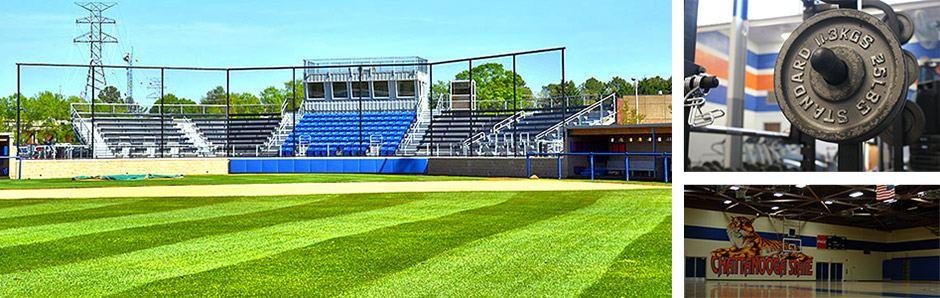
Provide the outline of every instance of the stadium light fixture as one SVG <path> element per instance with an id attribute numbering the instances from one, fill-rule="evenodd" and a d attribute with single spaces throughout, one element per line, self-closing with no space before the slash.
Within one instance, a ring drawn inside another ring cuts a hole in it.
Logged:
<path id="1" fill-rule="evenodd" d="M 849 193 L 849 197 L 856 198 L 861 196 L 865 194 L 864 193 L 860 191 L 857 191 L 850 194 Z"/>
<path id="2" fill-rule="evenodd" d="M 728 199 L 730 200 L 726 200 L 722 203 L 727 204 L 731 204 L 732 202 L 732 200 Z"/>

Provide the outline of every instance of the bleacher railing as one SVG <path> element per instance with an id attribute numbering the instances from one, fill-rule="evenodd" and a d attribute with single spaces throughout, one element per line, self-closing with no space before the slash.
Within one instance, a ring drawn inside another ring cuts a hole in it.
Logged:
<path id="1" fill-rule="evenodd" d="M 303 104 L 302 110 L 304 113 L 319 112 L 329 113 L 330 112 L 359 112 L 360 100 L 306 100 Z M 362 112 L 404 111 L 414 110 L 420 99 L 413 99 L 409 100 L 361 100 Z"/>
<path id="2" fill-rule="evenodd" d="M 561 130 L 566 126 L 573 123 L 579 124 L 588 121 L 592 124 L 610 124 L 608 123 L 601 123 L 606 120 L 615 119 L 616 115 L 615 98 L 615 94 L 610 94 L 573 114 L 567 118 L 544 130 L 535 136 L 535 140 L 540 140 L 552 134 L 557 138 L 561 137 L 562 133 Z M 581 118 L 593 112 L 597 112 L 599 117 L 585 119 Z"/>
<path id="3" fill-rule="evenodd" d="M 280 114 L 281 108 L 279 105 L 269 104 L 241 104 L 237 105 L 211 104 L 136 104 L 114 103 L 95 103 L 93 112 L 91 103 L 71 103 L 72 110 L 80 115 L 105 114 L 109 116 L 115 115 L 120 116 L 146 116 L 151 117 L 161 115 L 161 111 L 165 115 L 203 115 L 224 116 L 225 114 L 234 115 L 257 114 Z"/>

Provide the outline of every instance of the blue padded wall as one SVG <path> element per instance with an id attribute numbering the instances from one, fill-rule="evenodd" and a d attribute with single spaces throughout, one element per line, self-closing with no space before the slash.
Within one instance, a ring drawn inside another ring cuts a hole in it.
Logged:
<path id="1" fill-rule="evenodd" d="M 940 267 L 940 257 L 912 257 L 910 258 L 896 258 L 883 261 L 883 278 L 890 280 L 902 280 L 903 261 L 909 260 L 910 280 L 921 281 L 940 281 L 940 271 L 936 270 Z"/>
<path id="2" fill-rule="evenodd" d="M 230 159 L 230 174 L 251 173 L 374 173 L 397 174 L 423 174 L 427 173 L 428 160 L 424 158 L 383 158 L 301 158 L 279 159 Z"/>

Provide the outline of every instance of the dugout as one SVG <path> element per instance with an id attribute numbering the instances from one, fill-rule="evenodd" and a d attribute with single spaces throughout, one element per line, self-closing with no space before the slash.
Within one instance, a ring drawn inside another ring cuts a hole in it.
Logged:
<path id="1" fill-rule="evenodd" d="M 567 139 L 565 152 L 574 153 L 672 153 L 672 124 L 639 124 L 637 125 L 588 126 L 575 126 L 567 128 Z M 671 159 L 663 161 L 666 156 L 649 155 L 645 156 L 630 156 L 628 162 L 626 155 L 599 155 L 594 157 L 594 177 L 604 179 L 623 179 L 623 174 L 629 164 L 630 180 L 664 180 L 666 172 L 664 167 L 671 164 Z M 579 178 L 590 178 L 590 156 L 565 156 L 568 161 L 568 172 L 570 177 Z"/>
<path id="2" fill-rule="evenodd" d="M 10 179 L 11 174 L 13 173 L 12 166 L 13 164 L 11 156 L 16 156 L 16 148 L 13 144 L 13 133 L 0 133 L 0 179 Z"/>

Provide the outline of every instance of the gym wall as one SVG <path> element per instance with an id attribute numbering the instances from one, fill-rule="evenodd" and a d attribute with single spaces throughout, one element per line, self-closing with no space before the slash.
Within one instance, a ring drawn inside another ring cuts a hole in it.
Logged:
<path id="1" fill-rule="evenodd" d="M 884 261 L 904 256 L 917 257 L 926 257 L 931 260 L 940 260 L 940 237 L 934 235 L 924 228 L 914 228 L 889 232 L 845 226 L 797 221 L 790 221 L 785 224 L 780 220 L 763 217 L 757 217 L 752 224 L 755 229 L 764 238 L 778 240 L 786 234 L 786 226 L 797 227 L 796 233 L 802 240 L 802 252 L 814 258 L 814 263 L 821 262 L 844 263 L 844 280 L 869 281 L 880 281 L 886 278 L 883 268 Z M 685 257 L 708 257 L 712 251 L 733 246 L 728 238 L 726 230 L 732 216 L 743 216 L 754 219 L 757 214 L 742 214 L 685 208 Z M 846 250 L 816 249 L 816 235 L 832 235 L 843 236 L 847 239 Z M 929 276 L 916 276 L 912 269 L 911 280 L 931 280 Z M 817 268 L 814 264 L 813 271 L 815 276 Z M 869 248 L 870 254 L 865 253 L 865 248 Z"/>

